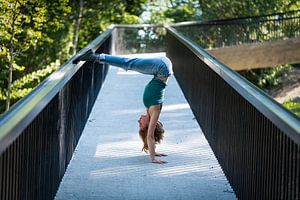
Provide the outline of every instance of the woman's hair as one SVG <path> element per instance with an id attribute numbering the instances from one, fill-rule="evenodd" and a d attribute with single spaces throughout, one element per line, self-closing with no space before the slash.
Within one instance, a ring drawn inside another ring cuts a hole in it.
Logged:
<path id="1" fill-rule="evenodd" d="M 155 144 L 160 143 L 160 142 L 163 138 L 164 134 L 163 124 L 159 121 L 157 121 L 157 122 L 154 133 Z M 143 149 L 142 147 L 142 151 L 145 151 L 147 154 L 148 150 L 147 137 L 148 126 L 144 129 L 140 129 L 139 132 L 140 137 L 142 140 L 144 144 Z"/>

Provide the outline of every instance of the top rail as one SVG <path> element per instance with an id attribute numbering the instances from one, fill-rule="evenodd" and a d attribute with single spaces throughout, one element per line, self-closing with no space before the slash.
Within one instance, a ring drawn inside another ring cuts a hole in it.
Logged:
<path id="1" fill-rule="evenodd" d="M 0 118 L 0 154 L 8 147 L 31 122 L 43 109 L 51 100 L 61 89 L 83 65 L 82 63 L 75 66 L 72 62 L 74 58 L 81 54 L 89 49 L 97 49 L 111 34 L 115 26 L 110 26 L 108 30 L 107 30 L 99 36 L 69 60 L 61 66 L 62 67 L 53 73 L 39 85 L 26 96 L 18 102 L 7 112 L 3 114 Z"/>
<path id="2" fill-rule="evenodd" d="M 300 144 L 300 123 L 299 118 L 284 108 L 277 102 L 264 93 L 259 89 L 251 83 L 244 78 L 209 54 L 203 49 L 187 38 L 182 34 L 177 31 L 173 28 L 168 26 L 167 30 L 187 47 L 198 57 L 220 76 L 240 94 L 269 119 L 281 129 L 293 140 L 298 144 Z"/>
<path id="3" fill-rule="evenodd" d="M 160 24 L 114 24 L 113 27 L 116 28 L 153 28 L 162 27 L 163 29 L 164 25 Z"/>
<path id="4" fill-rule="evenodd" d="M 277 13 L 256 16 L 242 17 L 234 18 L 222 19 L 203 21 L 191 21 L 175 23 L 170 25 L 172 27 L 178 27 L 191 26 L 196 25 L 194 26 L 203 25 L 208 25 L 235 24 L 243 24 L 256 23 L 270 21 L 279 21 L 284 19 L 287 20 L 287 19 L 300 18 L 300 10 L 293 10 L 295 11 L 291 11 L 282 13 L 281 12 Z M 282 18 L 282 16 L 287 15 L 292 15 L 295 14 L 298 16 Z"/>

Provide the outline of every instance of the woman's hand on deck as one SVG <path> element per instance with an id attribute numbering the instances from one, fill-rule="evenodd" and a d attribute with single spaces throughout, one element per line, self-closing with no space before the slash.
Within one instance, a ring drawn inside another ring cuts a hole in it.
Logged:
<path id="1" fill-rule="evenodd" d="M 150 160 L 152 161 L 152 163 L 161 164 L 165 164 L 168 162 L 166 161 L 154 159 Z"/>
<path id="2" fill-rule="evenodd" d="M 168 155 L 167 154 L 161 153 L 157 153 L 156 151 L 155 156 L 159 157 L 163 157 Z"/>

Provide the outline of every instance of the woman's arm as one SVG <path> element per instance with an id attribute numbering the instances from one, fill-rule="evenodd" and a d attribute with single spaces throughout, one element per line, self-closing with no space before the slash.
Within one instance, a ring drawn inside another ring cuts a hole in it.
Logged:
<path id="1" fill-rule="evenodd" d="M 156 106 L 151 106 L 149 109 L 150 121 L 148 127 L 147 138 L 147 142 L 150 155 L 150 158 L 151 162 L 161 164 L 166 163 L 166 161 L 159 160 L 155 159 L 155 154 L 156 156 L 155 149 L 155 144 L 154 133 L 157 121 L 158 121 L 160 113 L 160 105 L 154 105 Z"/>

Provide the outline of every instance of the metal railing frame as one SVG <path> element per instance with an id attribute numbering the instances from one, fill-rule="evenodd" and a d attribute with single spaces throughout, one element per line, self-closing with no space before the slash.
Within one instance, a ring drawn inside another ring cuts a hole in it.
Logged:
<path id="1" fill-rule="evenodd" d="M 69 108 L 64 108 L 64 104 L 70 102 L 70 98 L 80 98 L 82 96 L 62 92 L 62 90 L 67 91 L 81 87 L 81 91 L 86 91 L 83 102 L 88 105 L 87 109 L 75 108 L 77 113 L 85 116 L 77 120 L 85 124 L 99 88 L 92 90 L 96 83 L 100 84 L 104 81 L 108 66 L 98 66 L 104 71 L 99 80 L 92 82 L 87 85 L 77 86 L 70 84 L 71 81 L 79 82 L 90 76 L 96 77 L 92 68 L 91 64 L 82 62 L 74 66 L 72 63 L 73 57 L 58 70 L 51 75 L 28 95 L 13 106 L 11 110 L 3 115 L 0 120 L 0 180 L 5 181 L 0 187 L 0 199 L 52 199 L 56 191 L 82 131 L 84 124 L 79 125 L 75 135 L 69 136 L 66 130 L 67 123 L 65 118 L 68 114 Z M 180 55 L 188 57 L 192 56 L 194 60 L 214 72 L 214 77 L 220 77 L 234 91 L 263 115 L 263 120 L 274 124 L 276 131 L 280 132 L 289 143 L 296 143 L 293 147 L 299 153 L 300 137 L 300 128 L 299 119 L 233 71 L 208 54 L 203 49 L 186 38 L 171 27 L 167 27 L 167 55 L 173 60 L 175 75 L 185 94 L 198 121 L 207 137 L 209 142 L 212 147 L 237 195 L 246 198 L 247 189 L 238 187 L 236 179 L 228 169 L 236 166 L 226 163 L 226 157 L 220 154 L 220 146 L 216 147 L 210 138 L 215 139 L 210 133 L 214 133 L 213 124 L 204 124 L 201 120 L 208 121 L 200 117 L 206 116 L 215 120 L 214 113 L 200 113 L 196 110 L 201 106 L 194 103 L 193 94 L 197 89 L 184 86 L 187 80 L 184 74 L 179 74 L 180 70 L 186 70 L 181 64 L 180 57 L 174 58 L 174 52 L 182 49 L 172 48 L 179 43 L 190 55 Z M 128 25 L 114 25 L 79 52 L 76 56 L 91 48 L 98 51 L 110 53 L 114 46 L 112 38 L 117 28 L 126 28 Z M 34 127 L 32 123 L 41 123 L 49 120 L 56 125 L 47 131 Z M 26 172 L 22 171 L 22 164 L 26 164 L 27 160 L 39 166 L 38 174 L 27 166 Z M 30 175 L 35 175 L 42 178 L 32 179 L 25 179 Z M 42 151 L 39 155 L 30 156 L 33 151 Z M 257 191 L 251 181 L 251 193 Z M 46 138 L 42 138 L 42 131 L 47 133 Z M 37 145 L 31 148 L 30 141 Z M 252 180 L 250 175 L 244 182 Z M 202 68 L 194 66 L 193 71 Z M 60 152 L 58 148 L 63 148 L 64 152 Z M 21 159 L 12 156 L 18 154 Z M 55 155 L 51 155 L 51 151 L 55 151 Z M 62 147 L 68 145 L 68 150 Z M 191 77 L 195 81 L 198 77 Z M 150 24 L 149 27 L 157 27 Z M 69 139 L 68 143 L 64 138 Z M 173 40 L 177 44 L 172 44 Z M 30 134 L 36 132 L 34 136 Z M 299 158 L 297 166 L 299 167 Z M 214 100 L 218 97 L 214 96 Z"/>
<path id="2" fill-rule="evenodd" d="M 84 52 L 88 49 L 93 49 L 99 52 L 111 53 L 111 37 L 114 27 L 110 27 L 107 31 L 102 34 L 84 48 L 53 73 L 25 97 L 18 102 L 7 112 L 2 115 L 0 119 L 0 199 L 27 199 L 31 200 L 36 199 L 53 199 L 65 171 L 74 151 L 81 134 L 106 75 L 108 69 L 108 65 L 89 63 L 91 62 L 81 62 L 76 65 L 72 64 L 73 59 Z"/>
<path id="3" fill-rule="evenodd" d="M 260 111 L 275 124 L 287 133 L 296 143 L 300 145 L 300 127 L 299 118 L 292 113 L 272 98 L 251 83 L 229 67 L 225 65 L 205 51 L 205 50 L 187 38 L 182 34 L 178 32 L 173 28 L 167 26 L 167 30 L 175 36 L 179 40 L 184 44 L 195 54 L 209 66 L 216 73 L 220 76 L 233 88 L 248 101 Z"/>
<path id="4" fill-rule="evenodd" d="M 288 12 L 257 16 L 223 19 L 207 21 L 197 21 L 183 22 L 170 25 L 178 31 L 184 33 L 188 37 L 205 48 L 215 48 L 227 46 L 245 44 L 270 41 L 300 36 L 300 9 Z"/>
<path id="5" fill-rule="evenodd" d="M 212 56 L 199 46 L 171 27 L 167 27 L 167 55 L 173 62 L 175 76 L 193 112 L 224 172 L 239 199 L 300 199 L 300 122 L 299 118 L 268 96 L 255 86 Z"/>

